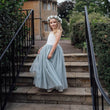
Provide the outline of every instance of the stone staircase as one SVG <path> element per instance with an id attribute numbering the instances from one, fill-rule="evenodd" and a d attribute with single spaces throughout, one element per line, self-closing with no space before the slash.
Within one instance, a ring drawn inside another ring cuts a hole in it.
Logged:
<path id="1" fill-rule="evenodd" d="M 60 104 L 58 105 L 64 104 L 68 105 L 73 105 L 78 106 L 72 110 L 76 110 L 80 105 L 83 109 L 84 106 L 86 109 L 86 110 L 92 110 L 92 101 L 90 87 L 90 82 L 88 68 L 88 63 L 87 54 L 85 53 L 69 53 L 67 54 L 64 49 L 64 51 L 65 65 L 67 73 L 67 79 L 69 87 L 69 88 L 62 93 L 56 92 L 58 91 L 54 91 L 51 93 L 47 93 L 45 90 L 36 88 L 33 84 L 33 80 L 34 74 L 30 73 L 29 70 L 30 67 L 32 63 L 36 56 L 36 46 L 33 46 L 31 53 L 28 56 L 26 61 L 25 62 L 22 70 L 16 84 L 17 88 L 17 89 L 13 91 L 13 98 L 10 99 L 10 102 L 23 103 L 28 103 L 45 104 Z M 89 105 L 88 109 L 85 107 Z M 55 110 L 57 110 L 56 108 Z M 80 110 L 79 108 L 78 110 Z M 83 110 L 82 108 L 81 110 Z"/>
<path id="2" fill-rule="evenodd" d="M 17 90 L 13 91 L 13 99 L 11 99 L 15 102 L 28 102 L 45 103 L 63 104 L 89 104 L 93 103 L 91 101 L 90 84 L 88 69 L 87 54 L 79 53 L 74 53 L 72 54 L 64 54 L 65 60 L 65 64 L 67 72 L 67 77 L 69 88 L 62 93 L 58 93 L 57 91 L 51 92 L 53 93 L 48 93 L 44 90 L 41 90 L 35 87 L 34 88 L 33 82 L 33 78 L 34 74 L 29 73 L 29 69 L 31 65 L 34 58 L 35 58 L 35 54 L 29 54 L 27 60 L 24 65 L 21 73 L 19 79 L 18 79 L 16 84 L 17 86 Z M 32 60 L 32 61 L 30 60 L 31 58 Z"/>

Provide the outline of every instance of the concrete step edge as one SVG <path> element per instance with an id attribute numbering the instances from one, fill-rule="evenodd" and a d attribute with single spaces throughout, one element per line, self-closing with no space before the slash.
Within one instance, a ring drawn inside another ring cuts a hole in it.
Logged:
<path id="1" fill-rule="evenodd" d="M 44 90 L 39 90 L 39 88 L 33 86 L 31 87 L 19 87 L 14 91 L 12 92 L 15 94 L 24 94 L 39 95 L 56 95 L 71 96 L 91 96 L 91 92 L 89 87 L 87 88 L 79 88 L 71 87 L 70 89 L 70 87 L 67 89 L 63 91 L 65 92 L 61 93 L 55 91 L 55 92 L 48 93 Z"/>
<path id="2" fill-rule="evenodd" d="M 72 53 L 70 54 L 64 54 L 64 57 L 75 56 L 80 56 L 78 57 L 83 56 L 87 56 L 87 53 Z M 35 57 L 39 54 L 28 54 L 28 57 Z"/>
<path id="3" fill-rule="evenodd" d="M 88 62 L 65 62 L 65 66 L 88 66 Z M 31 66 L 33 64 L 31 63 L 26 62 L 25 61 L 24 66 Z"/>
<path id="4" fill-rule="evenodd" d="M 90 78 L 89 73 L 84 72 L 86 73 L 73 72 L 67 72 L 67 78 L 89 78 L 89 76 Z M 29 78 L 34 77 L 35 73 L 27 72 L 21 72 L 19 75 L 19 77 Z"/>

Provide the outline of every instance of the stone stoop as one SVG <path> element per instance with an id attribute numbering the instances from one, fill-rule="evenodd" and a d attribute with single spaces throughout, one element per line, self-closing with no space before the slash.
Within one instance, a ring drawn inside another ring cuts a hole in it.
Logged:
<path id="1" fill-rule="evenodd" d="M 31 54 L 33 53 L 29 54 L 25 62 L 23 67 L 16 84 L 17 89 L 13 91 L 13 98 L 10 99 L 10 102 L 25 103 L 30 103 L 47 104 L 71 104 L 76 105 L 74 104 L 83 105 L 91 105 L 92 103 L 92 101 L 90 89 L 90 82 L 88 68 L 88 63 L 87 54 L 85 53 L 76 53 L 64 54 L 66 71 L 67 71 L 67 79 L 69 88 L 62 93 L 59 93 L 59 92 L 55 90 L 51 93 L 47 93 L 46 90 L 42 89 L 39 89 L 33 85 L 33 79 L 35 74 L 29 72 L 29 69 L 33 61 L 37 55 L 38 54 Z"/>

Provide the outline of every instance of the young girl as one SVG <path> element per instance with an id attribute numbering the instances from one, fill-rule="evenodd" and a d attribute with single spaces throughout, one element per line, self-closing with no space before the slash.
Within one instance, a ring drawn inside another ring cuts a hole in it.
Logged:
<path id="1" fill-rule="evenodd" d="M 66 75 L 66 70 L 65 66 L 64 61 L 63 51 L 60 45 L 59 46 L 59 41 L 62 34 L 62 25 L 61 27 L 62 19 L 55 15 L 51 16 L 49 16 L 47 20 L 49 23 L 49 24 L 51 31 L 49 34 L 47 41 L 45 45 L 39 49 L 38 54 L 35 59 L 31 66 L 30 71 L 31 72 L 35 72 L 36 74 L 34 78 L 34 82 L 35 86 L 39 88 L 45 89 L 48 91 L 46 92 L 51 92 L 55 89 L 59 91 L 59 92 L 63 92 L 63 90 L 68 88 L 67 80 Z"/>

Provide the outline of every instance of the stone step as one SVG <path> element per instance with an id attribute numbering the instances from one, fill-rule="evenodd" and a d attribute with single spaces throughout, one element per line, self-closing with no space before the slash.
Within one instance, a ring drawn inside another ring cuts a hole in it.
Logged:
<path id="1" fill-rule="evenodd" d="M 79 62 L 88 62 L 87 53 L 73 53 L 71 54 L 64 54 L 65 60 L 67 62 L 76 62 L 74 61 Z"/>
<path id="2" fill-rule="evenodd" d="M 81 105 L 75 104 L 76 105 L 70 104 L 65 104 L 67 105 L 63 104 L 43 104 L 29 103 L 22 103 L 18 102 L 20 103 L 8 103 L 5 109 L 6 110 L 93 110 L 93 109 L 92 105 L 82 105 L 80 104 Z M 104 106 L 104 110 L 110 110 L 110 106 L 109 105 L 105 105 L 107 106 Z M 102 110 L 102 106 L 100 104 L 99 106 L 99 110 Z"/>
<path id="3" fill-rule="evenodd" d="M 92 105 L 81 105 L 75 104 L 77 105 L 65 104 L 67 105 L 63 104 L 58 105 L 60 104 L 43 104 L 29 103 L 8 103 L 6 107 L 6 110 L 93 110 Z M 110 109 L 106 109 L 104 110 L 108 110 Z"/>
<path id="4" fill-rule="evenodd" d="M 66 71 L 69 72 L 77 72 L 75 71 L 80 72 L 87 72 L 88 70 L 88 62 L 65 62 Z M 24 63 L 23 68 L 22 67 L 21 72 L 25 72 L 23 71 L 28 72 L 30 67 L 31 67 L 32 63 Z"/>
<path id="5" fill-rule="evenodd" d="M 81 104 L 83 105 L 88 104 L 92 104 L 92 100 L 91 95 L 90 88 L 69 88 L 62 93 L 59 93 L 59 92 L 55 90 L 51 93 L 47 93 L 47 91 L 43 89 L 38 89 L 37 87 L 31 86 L 33 87 L 18 87 L 14 92 L 13 90 L 12 96 L 13 94 L 13 98 L 14 99 L 10 98 L 10 101 L 15 102 L 35 102 L 37 105 L 37 103 L 50 104 Z"/>
<path id="6" fill-rule="evenodd" d="M 64 54 L 65 62 L 73 62 L 71 61 L 76 62 L 74 61 L 79 62 L 85 62 L 83 61 L 87 62 L 88 61 L 87 54 L 85 53 L 74 53 L 70 54 Z M 26 58 L 25 62 L 32 62 L 35 58 L 37 55 L 38 54 L 28 54 L 27 59 Z"/>
<path id="7" fill-rule="evenodd" d="M 83 73 L 79 72 L 81 73 L 77 72 L 67 72 L 67 79 L 69 87 L 90 87 L 90 84 L 89 73 L 86 72 L 86 73 L 81 72 Z M 34 73 L 26 72 L 22 72 L 21 74 L 20 72 L 19 79 L 18 77 L 16 85 L 19 86 L 32 86 L 33 84 L 34 75 L 36 75 Z"/>

